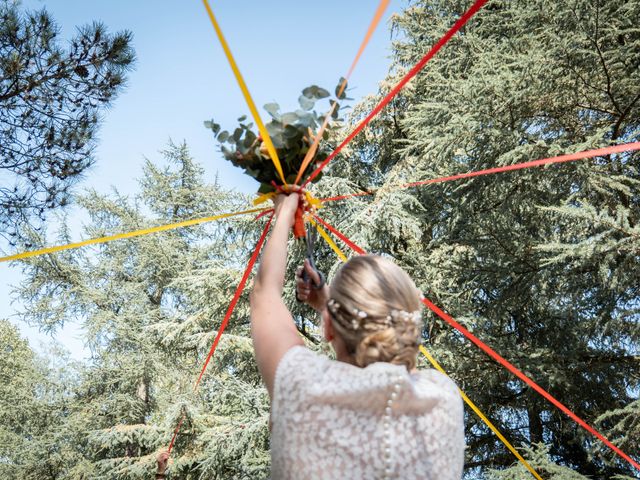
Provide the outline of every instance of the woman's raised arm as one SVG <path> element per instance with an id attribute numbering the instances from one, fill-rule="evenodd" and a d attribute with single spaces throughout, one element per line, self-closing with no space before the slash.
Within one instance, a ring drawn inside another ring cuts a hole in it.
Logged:
<path id="1" fill-rule="evenodd" d="M 275 202 L 275 210 L 276 220 L 275 225 L 264 249 L 250 298 L 251 310 L 251 330 L 257 364 L 270 396 L 272 397 L 276 369 L 280 360 L 291 347 L 303 344 L 291 315 L 282 298 L 287 256 L 288 237 L 300 199 L 298 194 L 293 193 L 287 196 L 277 195 Z"/>

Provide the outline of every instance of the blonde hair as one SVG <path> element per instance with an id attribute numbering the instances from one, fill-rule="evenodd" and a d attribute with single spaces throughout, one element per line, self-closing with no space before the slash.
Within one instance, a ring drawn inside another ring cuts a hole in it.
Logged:
<path id="1" fill-rule="evenodd" d="M 421 307 L 420 295 L 415 285 L 406 272 L 389 260 L 382 257 L 371 255 L 365 255 L 352 258 L 339 270 L 330 287 L 331 305 L 329 310 L 334 328 L 343 340 L 348 352 L 353 355 L 357 366 L 364 367 L 375 362 L 386 362 L 406 366 L 408 370 L 415 368 L 420 336 L 422 329 L 421 322 L 414 322 L 409 318 L 414 311 L 416 317 Z"/>

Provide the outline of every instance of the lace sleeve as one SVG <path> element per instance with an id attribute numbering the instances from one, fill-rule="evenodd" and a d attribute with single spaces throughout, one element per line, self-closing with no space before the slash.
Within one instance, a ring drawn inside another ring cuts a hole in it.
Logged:
<path id="1" fill-rule="evenodd" d="M 325 363 L 329 360 L 302 346 L 294 346 L 286 352 L 280 361 L 276 370 L 274 385 L 274 392 L 272 406 L 272 419 L 278 418 L 286 412 L 287 415 L 294 413 L 304 406 L 308 390 L 308 385 L 313 379 L 317 379 L 323 372 Z"/>

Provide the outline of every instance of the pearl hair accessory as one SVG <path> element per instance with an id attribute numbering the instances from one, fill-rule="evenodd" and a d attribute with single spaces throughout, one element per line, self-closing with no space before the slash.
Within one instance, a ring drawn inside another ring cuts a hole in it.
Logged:
<path id="1" fill-rule="evenodd" d="M 422 324 L 421 310 L 417 310 L 412 312 L 408 312 L 403 310 L 398 310 L 392 309 L 385 318 L 385 325 L 389 326 L 389 327 L 400 322 L 412 322 L 419 326 Z M 350 320 L 350 325 L 353 330 L 358 330 L 360 327 L 361 321 L 369 317 L 370 317 L 367 312 L 354 308 L 350 312 L 354 315 Z M 334 316 L 337 315 L 341 306 L 335 299 L 331 298 L 327 303 L 327 307 Z"/>

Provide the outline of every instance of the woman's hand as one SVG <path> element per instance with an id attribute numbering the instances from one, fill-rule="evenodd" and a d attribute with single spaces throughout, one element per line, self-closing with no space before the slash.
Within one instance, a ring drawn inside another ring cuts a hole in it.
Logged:
<path id="1" fill-rule="evenodd" d="M 286 223 L 289 228 L 293 226 L 295 221 L 295 214 L 299 206 L 300 198 L 298 193 L 294 192 L 287 195 L 283 194 L 278 194 L 274 200 L 275 211 L 276 219 Z"/>
<path id="2" fill-rule="evenodd" d="M 329 287 L 325 284 L 322 288 L 318 289 L 313 288 L 313 284 L 318 285 L 321 281 L 320 277 L 317 272 L 311 266 L 308 259 L 305 259 L 304 266 L 297 267 L 296 276 L 296 296 L 298 300 L 307 304 L 319 312 L 325 309 L 329 296 Z M 308 280 L 306 281 L 302 278 L 303 269 L 306 270 Z"/>
<path id="3" fill-rule="evenodd" d="M 157 474 L 162 475 L 164 475 L 166 471 L 168 463 L 169 458 L 169 454 L 168 451 L 163 451 L 158 454 L 158 455 L 156 459 L 157 463 Z"/>

